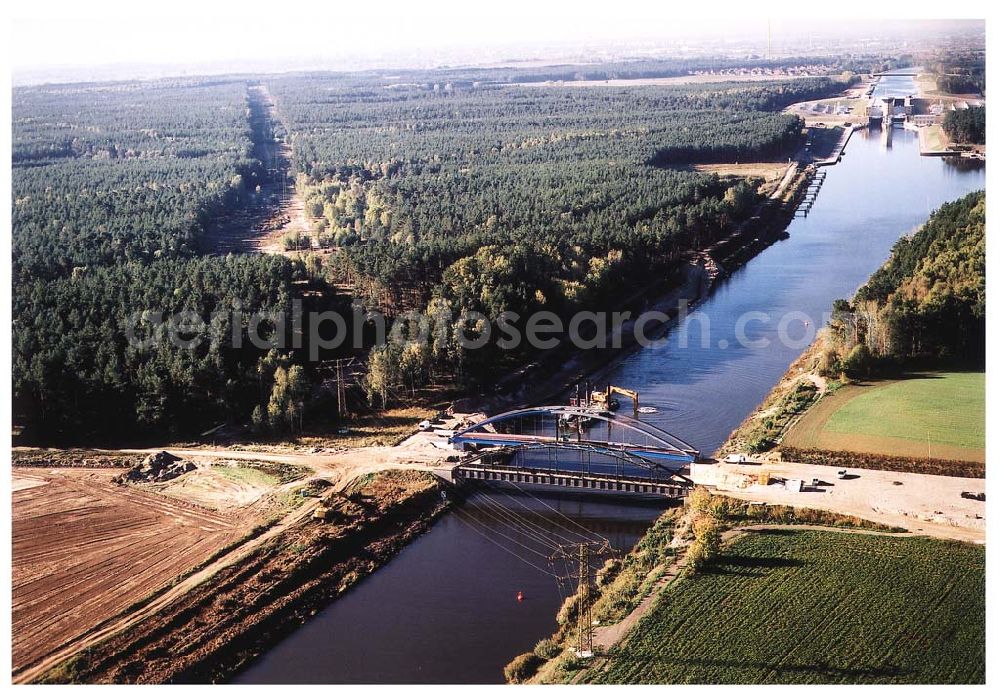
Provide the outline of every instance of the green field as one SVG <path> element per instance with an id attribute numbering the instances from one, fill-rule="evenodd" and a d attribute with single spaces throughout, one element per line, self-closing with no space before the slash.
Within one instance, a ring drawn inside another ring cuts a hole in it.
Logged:
<path id="1" fill-rule="evenodd" d="M 968 447 L 985 447 L 985 373 L 970 373 L 941 373 L 919 378 L 907 379 L 865 391 L 832 414 L 825 427 L 831 431 L 842 433 L 859 433 L 871 435 L 920 440 L 929 439 L 933 442 Z"/>
<path id="2" fill-rule="evenodd" d="M 606 666 L 584 680 L 606 683 L 982 683 L 985 678 L 985 557 L 984 548 L 924 538 L 900 538 L 832 532 L 786 530 L 751 534 L 735 541 L 712 571 L 690 578 L 681 578 L 665 590 L 656 605 L 613 652 Z"/>
<path id="3" fill-rule="evenodd" d="M 985 374 L 981 372 L 956 372 L 952 373 L 930 373 L 906 379 L 845 387 L 819 401 L 786 435 L 784 442 L 794 447 L 869 452 L 890 455 L 983 461 L 985 444 Z"/>
<path id="4" fill-rule="evenodd" d="M 219 473 L 227 479 L 238 484 L 267 488 L 278 484 L 278 478 L 268 473 L 256 468 L 239 466 L 225 465 L 212 465 L 212 470 Z"/>

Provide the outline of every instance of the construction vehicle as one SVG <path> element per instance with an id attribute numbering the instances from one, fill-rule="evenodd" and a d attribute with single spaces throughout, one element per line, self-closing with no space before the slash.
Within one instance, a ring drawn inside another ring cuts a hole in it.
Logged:
<path id="1" fill-rule="evenodd" d="M 592 390 L 590 397 L 590 402 L 599 408 L 607 409 L 613 411 L 617 409 L 620 405 L 617 399 L 612 398 L 615 393 L 630 398 L 633 403 L 633 411 L 637 416 L 640 404 L 638 392 L 633 390 L 612 385 L 608 385 L 604 391 L 598 390 Z"/>

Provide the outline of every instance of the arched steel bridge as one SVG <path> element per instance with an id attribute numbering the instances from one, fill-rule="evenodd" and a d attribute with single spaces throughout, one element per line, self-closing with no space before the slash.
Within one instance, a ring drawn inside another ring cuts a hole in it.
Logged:
<path id="1" fill-rule="evenodd" d="M 679 438 L 655 426 L 627 416 L 575 406 L 541 406 L 505 412 L 485 419 L 457 432 L 449 438 L 449 443 L 459 449 L 468 449 L 541 445 L 559 449 L 596 452 L 620 458 L 636 458 L 645 463 L 659 463 L 684 466 L 693 462 L 699 455 L 697 449 Z M 526 420 L 536 422 L 554 420 L 554 427 L 545 426 L 541 432 L 521 433 L 503 431 L 509 425 L 518 425 Z M 594 436 L 591 424 L 596 421 L 606 425 L 607 437 L 602 439 Z"/>

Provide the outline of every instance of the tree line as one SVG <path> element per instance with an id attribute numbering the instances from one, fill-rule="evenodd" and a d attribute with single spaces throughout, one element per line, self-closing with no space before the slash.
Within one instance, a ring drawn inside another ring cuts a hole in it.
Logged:
<path id="1" fill-rule="evenodd" d="M 986 144 L 986 120 L 985 107 L 971 107 L 963 110 L 949 111 L 945 116 L 942 123 L 942 127 L 950 138 L 957 143 L 970 144 Z"/>
<path id="2" fill-rule="evenodd" d="M 834 345 L 823 362 L 827 372 L 863 375 L 879 369 L 911 364 L 920 361 L 982 368 L 985 357 L 985 192 L 979 191 L 940 207 L 914 235 L 902 238 L 895 244 L 889 261 L 872 276 L 851 301 L 839 300 L 834 304 Z"/>
<path id="3" fill-rule="evenodd" d="M 813 75 L 838 75 L 845 72 L 863 73 L 884 71 L 910 65 L 911 57 L 907 55 L 888 56 L 878 53 L 849 55 L 793 56 L 774 58 L 755 57 L 729 58 L 718 56 L 630 60 L 597 62 L 584 65 L 524 66 L 513 67 L 465 68 L 405 71 L 393 79 L 396 84 L 449 85 L 456 89 L 475 84 L 484 85 L 521 83 L 627 80 L 683 77 L 698 74 L 728 74 L 753 71 L 759 74 L 806 73 Z"/>

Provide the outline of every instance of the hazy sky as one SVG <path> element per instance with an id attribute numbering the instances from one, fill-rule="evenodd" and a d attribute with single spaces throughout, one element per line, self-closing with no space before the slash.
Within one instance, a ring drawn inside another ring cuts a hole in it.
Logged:
<path id="1" fill-rule="evenodd" d="M 137 1 L 106 0 L 72 3 L 49 0 L 31 0 L 15 8 L 10 47 L 13 72 L 56 66 L 86 67 L 128 63 L 185 65 L 244 62 L 254 68 L 267 61 L 322 62 L 332 67 L 341 64 L 404 65 L 420 54 L 430 62 L 471 57 L 508 46 L 619 44 L 647 41 L 670 42 L 697 35 L 729 39 L 754 36 L 765 42 L 769 16 L 786 17 L 781 3 L 758 2 L 738 4 L 721 18 L 687 16 L 671 2 L 648 3 L 619 0 L 600 2 L 527 0 L 402 2 L 395 0 L 332 0 L 314 5 L 304 0 L 285 3 L 271 1 L 256 10 L 251 2 L 175 0 L 156 4 L 157 12 L 144 11 Z M 828 17 L 805 22 L 771 21 L 775 39 L 806 31 L 820 35 L 850 25 L 832 23 Z M 872 25 L 853 21 L 856 29 Z M 706 6 L 726 10 L 719 2 Z"/>
<path id="2" fill-rule="evenodd" d="M 392 51 L 502 45 L 513 42 L 615 40 L 646 36 L 676 36 L 698 31 L 728 35 L 747 32 L 746 20 L 722 19 L 696 22 L 639 3 L 640 16 L 620 11 L 627 3 L 617 3 L 616 14 L 579 2 L 573 11 L 538 0 L 534 3 L 500 0 L 494 3 L 401 2 L 333 0 L 315 8 L 297 1 L 288 5 L 293 11 L 280 12 L 281 3 L 268 3 L 267 9 L 248 11 L 249 2 L 225 12 L 226 3 L 204 1 L 199 11 L 185 12 L 181 9 L 155 16 L 130 14 L 134 8 L 102 16 L 69 8 L 65 14 L 15 19 L 12 57 L 15 66 L 136 62 L 195 62 L 262 55 L 280 58 L 299 58 L 320 55 L 382 55 Z M 754 22 L 762 35 L 766 32 L 767 18 L 758 17 Z M 173 9 L 185 3 L 164 3 Z"/>

